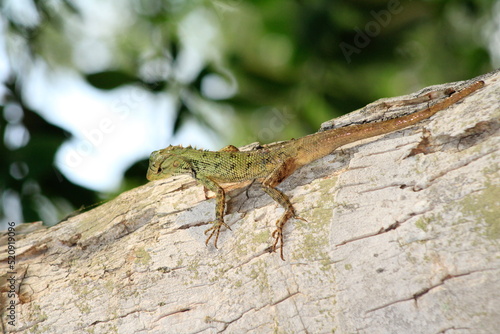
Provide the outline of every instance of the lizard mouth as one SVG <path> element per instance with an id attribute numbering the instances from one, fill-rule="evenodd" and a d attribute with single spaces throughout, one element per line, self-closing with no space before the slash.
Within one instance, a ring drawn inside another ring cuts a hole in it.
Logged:
<path id="1" fill-rule="evenodd" d="M 150 165 L 147 172 L 146 178 L 150 181 L 156 179 L 153 177 L 161 173 L 161 167 L 157 167 L 154 165 Z"/>

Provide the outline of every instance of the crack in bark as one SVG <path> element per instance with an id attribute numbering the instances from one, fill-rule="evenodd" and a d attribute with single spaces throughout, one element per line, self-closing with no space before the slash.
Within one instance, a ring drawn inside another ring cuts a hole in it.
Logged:
<path id="1" fill-rule="evenodd" d="M 243 317 L 243 316 L 251 311 L 253 311 L 257 312 L 264 308 L 272 306 L 275 306 L 285 301 L 286 300 L 291 298 L 300 293 L 301 292 L 297 291 L 293 293 L 290 293 L 282 298 L 273 303 L 266 304 L 261 306 L 262 307 L 254 308 L 250 308 L 247 310 L 243 312 L 237 317 L 229 321 L 224 321 L 211 319 L 211 321 L 214 321 L 219 322 L 224 324 L 224 326 L 222 330 L 218 331 L 218 333 L 222 333 L 226 331 L 229 326 L 230 325 L 235 322 L 236 322 Z"/>
<path id="2" fill-rule="evenodd" d="M 171 312 L 163 315 L 157 319 L 159 320 L 163 318 L 171 316 L 177 314 L 187 312 L 192 310 L 193 309 L 189 307 L 185 307 L 187 308 L 184 308 L 174 311 Z"/>
<path id="3" fill-rule="evenodd" d="M 260 257 L 263 255 L 271 253 L 271 248 L 273 247 L 268 247 L 263 250 L 257 253 L 254 253 L 249 256 L 246 260 L 242 261 L 237 265 L 233 267 L 228 268 L 228 270 L 223 271 L 223 273 L 227 273 L 235 269 L 237 269 L 247 264 L 251 261 Z"/>
<path id="4" fill-rule="evenodd" d="M 183 230 L 191 228 L 196 227 L 202 226 L 210 224 L 210 222 L 208 222 L 202 221 L 204 222 L 190 223 L 179 226 L 176 230 Z M 173 233 L 173 230 L 172 232 L 169 233 Z"/>
<path id="5" fill-rule="evenodd" d="M 500 120 L 496 119 L 486 121 L 480 121 L 473 126 L 466 129 L 460 134 L 455 136 L 443 135 L 433 138 L 430 135 L 429 131 L 424 129 L 424 135 L 418 145 L 410 153 L 405 159 L 412 156 L 420 153 L 427 154 L 431 154 L 437 152 L 442 152 L 449 151 L 451 147 L 456 146 L 454 149 L 459 152 L 474 146 L 486 140 L 494 135 L 500 128 Z"/>
<path id="6" fill-rule="evenodd" d="M 414 191 L 420 191 L 426 188 L 431 184 L 435 182 L 438 179 L 444 176 L 449 173 L 460 169 L 467 166 L 472 163 L 496 152 L 500 151 L 496 148 L 495 148 L 476 156 L 470 157 L 468 160 L 464 161 L 460 161 L 455 165 L 450 167 L 449 169 L 443 170 L 431 177 L 426 181 L 427 185 L 417 189 Z"/>
<path id="7" fill-rule="evenodd" d="M 480 272 L 499 270 L 496 268 L 489 268 L 491 269 L 474 270 L 467 272 L 456 274 L 448 274 L 441 278 L 439 283 L 430 286 L 419 291 L 415 293 L 410 297 L 405 298 L 393 301 L 368 310 L 364 313 L 366 314 L 380 310 L 399 303 L 413 300 L 418 309 L 418 299 L 431 291 L 436 288 L 444 285 L 446 281 L 456 278 L 461 277 Z"/>
<path id="8" fill-rule="evenodd" d="M 396 229 L 401 226 L 401 224 L 408 220 L 409 218 L 408 219 L 402 222 L 398 221 L 395 222 L 384 228 L 384 227 L 380 228 L 379 231 L 368 234 L 363 235 L 349 239 L 342 241 L 342 242 L 335 245 L 337 247 L 345 245 L 349 243 L 353 242 L 372 237 L 386 233 Z M 417 214 L 410 214 L 411 216 L 410 218 Z"/>
<path id="9" fill-rule="evenodd" d="M 390 188 L 395 188 L 404 189 L 410 186 L 406 183 L 393 183 L 391 184 L 385 185 L 377 187 L 373 187 L 369 189 L 358 191 L 358 194 L 367 193 L 368 193 L 385 189 Z"/>
<path id="10" fill-rule="evenodd" d="M 162 266 L 155 269 L 155 270 L 164 274 L 167 274 L 173 272 L 177 270 L 180 270 L 186 268 L 186 266 L 181 266 L 173 267 L 171 268 L 166 266 Z"/>
<path id="11" fill-rule="evenodd" d="M 125 318 L 132 314 L 140 312 L 149 312 L 149 311 L 142 309 L 138 309 L 140 310 L 134 310 L 124 314 L 111 318 L 103 320 L 97 320 L 88 325 L 85 325 L 85 327 L 79 327 L 81 328 L 76 327 L 80 330 L 86 329 L 94 326 L 101 323 L 107 323 L 111 321 L 113 321 L 117 319 Z"/>
<path id="12" fill-rule="evenodd" d="M 290 293 L 286 296 L 279 300 L 271 304 L 268 305 L 270 306 L 275 306 L 280 303 L 281 303 L 290 298 L 291 298 L 300 293 L 299 291 L 295 291 L 297 292 Z"/>
<path id="13" fill-rule="evenodd" d="M 435 334 L 443 334 L 450 330 L 470 330 L 473 328 L 469 327 L 458 327 L 452 326 L 441 330 Z"/>
<path id="14" fill-rule="evenodd" d="M 229 321 L 225 321 L 219 320 L 211 319 L 211 321 L 216 322 L 222 323 L 224 324 L 223 328 L 219 331 L 216 333 L 221 333 L 225 332 L 230 325 L 235 322 L 242 318 L 244 315 L 253 310 L 257 310 L 253 307 L 252 307 L 243 312 L 237 317 Z"/>

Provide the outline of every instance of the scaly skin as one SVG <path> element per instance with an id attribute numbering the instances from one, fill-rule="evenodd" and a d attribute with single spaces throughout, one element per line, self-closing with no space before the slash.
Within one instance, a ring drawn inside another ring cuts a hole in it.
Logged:
<path id="1" fill-rule="evenodd" d="M 276 229 L 272 235 L 275 240 L 271 250 L 275 251 L 280 244 L 280 255 L 283 260 L 283 226 L 289 218 L 300 218 L 296 216 L 294 209 L 287 196 L 275 188 L 282 181 L 300 167 L 329 154 L 340 146 L 367 138 L 388 133 L 408 127 L 432 116 L 437 112 L 446 108 L 484 86 L 484 82 L 478 81 L 473 84 L 426 109 L 407 115 L 384 121 L 347 126 L 313 134 L 297 139 L 273 145 L 252 151 L 240 151 L 232 145 L 216 152 L 200 150 L 189 147 L 171 146 L 164 149 L 152 152 L 150 159 L 147 180 L 156 180 L 182 174 L 189 174 L 208 189 L 216 193 L 216 219 L 212 222 L 213 226 L 206 230 L 205 234 L 210 233 L 207 239 L 206 244 L 215 236 L 214 244 L 216 248 L 221 226 L 230 227 L 224 222 L 225 202 L 225 193 L 219 183 L 237 182 L 257 179 L 261 180 L 262 189 L 284 208 L 285 212 L 276 223 Z"/>

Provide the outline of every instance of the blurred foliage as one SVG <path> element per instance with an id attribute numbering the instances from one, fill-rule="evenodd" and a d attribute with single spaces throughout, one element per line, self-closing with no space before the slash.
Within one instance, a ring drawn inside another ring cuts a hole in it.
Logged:
<path id="1" fill-rule="evenodd" d="M 74 207 L 89 204 L 97 200 L 97 195 L 73 185 L 63 178 L 53 165 L 55 152 L 69 135 L 45 121 L 27 106 L 22 90 L 26 74 L 35 63 L 42 60 L 54 68 L 66 67 L 78 71 L 92 86 L 108 91 L 124 85 L 137 84 L 158 94 L 168 94 L 178 99 L 173 133 L 189 120 L 195 120 L 233 144 L 242 145 L 255 141 L 267 142 L 301 136 L 316 131 L 322 122 L 359 108 L 381 97 L 401 95 L 429 85 L 469 78 L 490 71 L 493 67 L 485 31 L 492 26 L 495 1 L 481 0 L 390 1 L 372 0 L 310 0 L 306 1 L 272 0 L 240 1 L 236 0 L 194 1 L 158 0 L 122 0 L 116 2 L 119 29 L 111 30 L 105 41 L 111 51 L 112 59 L 99 65 L 87 64 L 77 57 L 77 42 L 87 31 L 74 24 L 87 20 L 77 1 L 50 1 L 34 0 L 32 20 L 24 19 L 10 10 L 13 0 L 1 2 L 1 7 L 10 68 L 3 85 L 1 130 L 4 140 L 0 149 L 2 156 L 0 190 L 3 204 L 0 211 L 3 216 L 8 197 L 20 199 L 24 221 L 43 219 L 55 222 Z M 201 66 L 188 76 L 179 75 L 188 38 L 185 23 L 194 12 L 205 18 L 217 35 L 200 49 Z M 135 165 L 127 172 L 125 185 L 135 186 L 144 181 L 144 161 Z M 208 92 L 205 86 L 214 81 L 238 88 L 235 93 L 220 97 Z M 26 129 L 26 139 L 22 144 L 9 145 L 8 132 L 15 126 Z M 217 109 L 234 110 L 233 124 L 221 124 L 213 114 Z M 7 116 L 16 107 L 20 116 L 14 121 Z M 45 213 L 50 206 L 52 215 Z"/>
<path id="2" fill-rule="evenodd" d="M 22 213 L 25 221 L 30 222 L 41 220 L 54 223 L 59 219 L 73 211 L 75 206 L 89 205 L 96 201 L 96 195 L 91 191 L 73 184 L 66 179 L 54 166 L 54 158 L 57 148 L 70 136 L 59 128 L 50 124 L 24 104 L 15 86 L 10 82 L 5 82 L 6 90 L 0 110 L 4 116 L 0 120 L 0 127 L 3 135 L 4 141 L 0 148 L 1 161 L 0 166 L 1 175 L 0 186 L 2 201 L 0 208 L 0 214 L 5 215 L 12 203 L 13 197 L 18 199 L 22 205 Z"/>

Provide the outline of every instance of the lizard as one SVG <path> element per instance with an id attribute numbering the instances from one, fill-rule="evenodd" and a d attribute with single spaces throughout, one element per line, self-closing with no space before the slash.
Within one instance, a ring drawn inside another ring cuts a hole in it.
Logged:
<path id="1" fill-rule="evenodd" d="M 477 81 L 459 91 L 451 90 L 450 95 L 430 107 L 402 116 L 377 122 L 355 124 L 314 133 L 300 138 L 274 144 L 250 151 L 240 151 L 234 146 L 230 145 L 218 151 L 211 151 L 196 149 L 191 147 L 171 146 L 151 153 L 146 177 L 150 181 L 162 179 L 177 175 L 186 174 L 190 175 L 205 187 L 216 194 L 215 215 L 215 220 L 210 222 L 212 226 L 205 231 L 206 239 L 206 246 L 214 236 L 214 245 L 216 249 L 220 231 L 222 226 L 230 230 L 224 219 L 226 205 L 225 200 L 225 191 L 219 184 L 252 180 L 259 180 L 264 193 L 265 192 L 286 210 L 276 222 L 276 228 L 271 235 L 274 240 L 271 250 L 275 253 L 279 244 L 281 260 L 284 260 L 283 251 L 283 228 L 286 222 L 292 218 L 305 220 L 296 215 L 294 208 L 286 194 L 275 188 L 297 169 L 329 154 L 341 146 L 364 139 L 393 132 L 413 125 L 432 116 L 439 111 L 445 109 L 484 86 L 484 81 Z"/>

